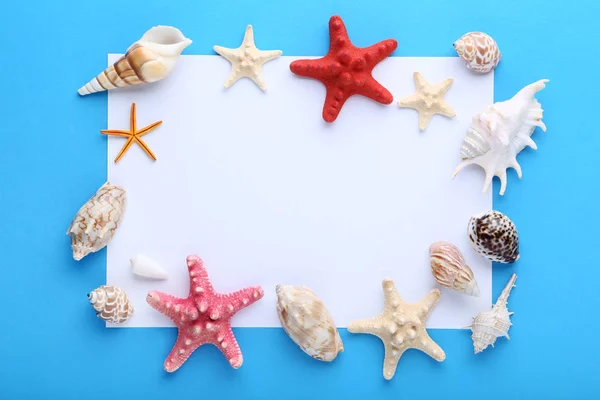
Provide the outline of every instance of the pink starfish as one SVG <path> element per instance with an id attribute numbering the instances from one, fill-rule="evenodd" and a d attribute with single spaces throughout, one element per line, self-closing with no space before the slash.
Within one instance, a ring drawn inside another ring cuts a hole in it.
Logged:
<path id="1" fill-rule="evenodd" d="M 188 297 L 183 299 L 155 291 L 148 292 L 147 303 L 158 311 L 170 318 L 178 326 L 178 336 L 175 344 L 164 363 L 164 367 L 167 372 L 174 372 L 182 365 L 197 348 L 204 344 L 212 344 L 218 347 L 227 359 L 233 368 L 239 368 L 243 362 L 242 354 L 231 328 L 230 319 L 235 313 L 259 300 L 264 296 L 264 292 L 260 286 L 249 287 L 230 294 L 220 294 L 215 292 L 210 281 L 202 260 L 198 256 L 192 255 L 187 257 L 190 279 L 190 293 Z"/>

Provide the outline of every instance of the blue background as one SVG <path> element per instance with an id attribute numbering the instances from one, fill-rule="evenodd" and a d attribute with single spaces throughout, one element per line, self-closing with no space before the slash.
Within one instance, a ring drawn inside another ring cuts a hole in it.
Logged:
<path id="1" fill-rule="evenodd" d="M 109 396 L 142 398 L 219 398 L 328 398 L 345 397 L 426 398 L 503 398 L 518 394 L 528 398 L 598 398 L 600 391 L 594 382 L 599 367 L 597 293 L 600 274 L 597 252 L 599 230 L 597 208 L 599 192 L 598 72 L 599 66 L 598 1 L 490 1 L 474 0 L 436 1 L 372 0 L 360 5 L 341 0 L 265 1 L 58 1 L 46 2 L 2 2 L 0 9 L 0 177 L 0 307 L 0 399 L 100 399 Z M 80 98 L 75 90 L 105 67 L 107 53 L 121 53 L 153 24 L 175 25 L 194 41 L 183 54 L 213 54 L 212 45 L 238 47 L 247 23 L 254 26 L 259 49 L 282 49 L 285 55 L 320 55 L 328 49 L 328 18 L 335 13 L 343 16 L 354 44 L 365 46 L 390 37 L 400 42 L 394 56 L 453 56 L 452 42 L 469 30 L 483 30 L 497 39 L 504 56 L 495 74 L 495 100 L 506 100 L 524 85 L 546 77 L 551 81 L 539 95 L 549 132 L 534 132 L 539 151 L 526 150 L 518 157 L 525 175 L 520 182 L 510 169 L 507 194 L 498 196 L 499 183 L 494 181 L 494 207 L 512 217 L 520 232 L 522 258 L 513 266 L 494 265 L 494 299 L 514 270 L 520 275 L 509 305 L 514 314 L 510 341 L 500 339 L 495 348 L 474 357 L 469 330 L 431 330 L 431 335 L 447 353 L 447 360 L 441 364 L 415 350 L 404 355 L 392 382 L 382 379 L 383 348 L 378 338 L 341 332 L 346 349 L 333 364 L 320 363 L 302 354 L 281 329 L 235 329 L 246 361 L 240 370 L 233 370 L 214 346 L 202 346 L 175 375 L 165 373 L 161 366 L 176 337 L 175 329 L 106 329 L 90 309 L 85 294 L 105 282 L 105 250 L 89 256 L 78 264 L 72 260 L 66 229 L 77 208 L 107 179 L 106 139 L 97 132 L 107 126 L 106 93 Z"/>

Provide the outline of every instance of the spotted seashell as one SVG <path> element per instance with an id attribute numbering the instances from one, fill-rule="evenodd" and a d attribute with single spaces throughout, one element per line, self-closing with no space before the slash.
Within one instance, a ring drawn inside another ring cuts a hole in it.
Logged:
<path id="1" fill-rule="evenodd" d="M 95 195 L 84 204 L 79 210 L 72 221 L 67 233 L 71 238 L 71 244 L 74 260 L 80 260 L 89 253 L 98 251 L 105 247 L 111 240 L 118 226 L 125 208 L 126 193 L 124 189 L 118 186 L 114 186 L 107 182 L 103 186 L 99 188 Z"/>
<path id="2" fill-rule="evenodd" d="M 435 242 L 430 247 L 430 261 L 432 273 L 437 282 L 442 286 L 470 296 L 479 296 L 480 292 L 472 270 L 465 263 L 464 257 L 458 248 L 449 242 Z"/>
<path id="3" fill-rule="evenodd" d="M 468 234 L 471 245 L 476 252 L 492 261 L 503 263 L 513 263 L 519 259 L 519 241 L 517 229 L 512 221 L 505 215 L 497 211 L 491 211 L 471 217 L 468 226 Z"/>
<path id="4" fill-rule="evenodd" d="M 494 39 L 488 35 L 482 32 L 469 32 L 457 40 L 453 45 L 459 56 L 466 61 L 467 68 L 479 73 L 487 73 L 494 69 L 498 64 L 502 56 Z"/>
<path id="5" fill-rule="evenodd" d="M 89 293 L 87 295 L 90 302 L 95 310 L 98 317 L 108 322 L 117 324 L 122 323 L 130 319 L 134 312 L 134 309 L 123 290 L 115 286 L 109 285 L 103 285 Z"/>
<path id="6" fill-rule="evenodd" d="M 343 351 L 343 345 L 341 339 L 331 316 L 320 299 L 306 286 L 277 285 L 276 289 L 277 297 L 277 312 L 281 323 L 285 331 L 294 342 L 308 355 L 318 360 L 329 362 L 334 360 L 339 352 Z"/>

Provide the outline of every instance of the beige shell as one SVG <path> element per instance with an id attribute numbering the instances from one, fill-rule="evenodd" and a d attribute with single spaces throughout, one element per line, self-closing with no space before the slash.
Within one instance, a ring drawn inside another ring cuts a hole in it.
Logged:
<path id="1" fill-rule="evenodd" d="M 93 197 L 86 202 L 79 210 L 72 221 L 67 233 L 71 238 L 71 244 L 74 260 L 80 260 L 90 253 L 98 251 L 105 247 L 111 240 L 118 226 L 123 213 L 125 206 L 126 193 L 124 189 L 118 186 L 114 186 L 107 182 L 101 187 L 98 190 Z"/>
<path id="2" fill-rule="evenodd" d="M 513 274 L 492 309 L 488 311 L 479 313 L 473 320 L 471 328 L 475 354 L 479 353 L 486 349 L 490 344 L 493 348 L 495 342 L 498 337 L 505 337 L 509 339 L 508 331 L 512 325 L 510 317 L 513 313 L 508 311 L 507 306 L 508 298 L 516 280 L 517 276 Z"/>
<path id="3" fill-rule="evenodd" d="M 334 360 L 339 352 L 343 352 L 343 345 L 341 339 L 331 316 L 320 299 L 307 286 L 277 285 L 276 292 L 278 297 L 277 304 L 277 312 L 283 328 L 293 341 L 308 355 L 318 360 L 329 362 Z"/>
<path id="4" fill-rule="evenodd" d="M 88 294 L 88 298 L 93 307 L 96 311 L 97 316 L 105 321 L 117 324 L 122 323 L 130 319 L 134 312 L 134 309 L 127 297 L 126 293 L 121 289 L 115 286 L 109 285 L 103 285 L 89 293 Z"/>
<path id="5" fill-rule="evenodd" d="M 126 86 L 159 81 L 169 75 L 175 67 L 180 54 L 192 41 L 184 37 L 179 29 L 169 26 L 158 26 L 150 29 L 136 42 L 127 49 L 126 54 L 77 91 L 82 96 L 92 93 Z"/>
<path id="6" fill-rule="evenodd" d="M 488 35 L 482 32 L 468 32 L 456 41 L 453 45 L 459 56 L 466 61 L 466 66 L 473 71 L 480 73 L 487 73 L 494 69 L 498 64 L 502 56 L 494 39 Z"/>
<path id="7" fill-rule="evenodd" d="M 478 286 L 473 273 L 469 266 L 465 264 L 464 257 L 458 248 L 449 242 L 435 242 L 430 247 L 430 261 L 432 273 L 437 282 L 442 286 L 467 295 L 479 297 L 480 293 Z"/>

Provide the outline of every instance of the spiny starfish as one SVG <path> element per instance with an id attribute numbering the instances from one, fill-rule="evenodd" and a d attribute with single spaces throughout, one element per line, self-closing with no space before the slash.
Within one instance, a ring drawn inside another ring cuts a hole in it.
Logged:
<path id="1" fill-rule="evenodd" d="M 400 107 L 406 107 L 415 109 L 418 113 L 419 117 L 419 127 L 422 132 L 426 128 L 434 114 L 440 114 L 449 117 L 457 116 L 455 112 L 444 100 L 444 96 L 451 86 L 453 82 L 453 78 L 448 78 L 436 85 L 432 85 L 427 82 L 419 72 L 415 72 L 414 77 L 416 89 L 415 93 L 402 99 L 398 103 Z"/>
<path id="2" fill-rule="evenodd" d="M 356 94 L 364 96 L 384 104 L 390 104 L 393 100 L 392 94 L 372 77 L 372 70 L 376 65 L 391 54 L 397 47 L 397 40 L 391 39 L 382 41 L 366 48 L 358 48 L 352 44 L 342 19 L 338 16 L 332 16 L 329 22 L 330 36 L 330 46 L 329 51 L 325 57 L 314 60 L 298 60 L 291 63 L 290 68 L 292 72 L 298 75 L 319 80 L 326 86 L 326 97 L 323 112 L 323 117 L 326 122 L 333 122 L 339 114 L 344 104 L 349 97 Z"/>
<path id="3" fill-rule="evenodd" d="M 348 327 L 348 331 L 354 333 L 366 333 L 374 335 L 380 338 L 384 344 L 385 352 L 383 371 L 384 378 L 390 380 L 394 375 L 400 358 L 407 349 L 414 348 L 422 351 L 438 361 L 443 361 L 446 357 L 444 352 L 429 336 L 425 328 L 425 323 L 429 315 L 439 300 L 441 293 L 438 289 L 434 289 L 417 304 L 408 304 L 399 295 L 393 281 L 389 279 L 384 279 L 382 284 L 384 292 L 384 310 L 379 316 L 369 319 L 353 322 Z"/>
<path id="4" fill-rule="evenodd" d="M 250 78 L 261 90 L 266 91 L 267 87 L 261 75 L 261 69 L 263 64 L 280 56 L 283 52 L 279 50 L 260 51 L 255 45 L 252 25 L 248 25 L 245 34 L 243 41 L 239 48 L 235 49 L 226 48 L 219 46 L 214 46 L 214 51 L 228 60 L 232 66 L 232 70 L 224 85 L 226 89 L 241 78 L 244 77 Z"/>
<path id="5" fill-rule="evenodd" d="M 197 348 L 204 344 L 212 344 L 219 348 L 233 368 L 239 368 L 243 362 L 242 354 L 231 328 L 230 320 L 234 314 L 262 298 L 264 293 L 260 286 L 249 287 L 230 294 L 220 294 L 215 292 L 210 281 L 202 260 L 198 256 L 192 255 L 187 257 L 187 262 L 190 278 L 190 292 L 188 297 L 183 299 L 155 291 L 148 292 L 147 303 L 158 311 L 167 316 L 175 323 L 178 329 L 178 336 L 176 342 L 164 364 L 164 369 L 168 372 L 174 372 L 184 363 Z"/>
<path id="6" fill-rule="evenodd" d="M 136 120 L 136 104 L 132 103 L 130 115 L 130 130 L 101 130 L 101 133 L 104 134 L 113 136 L 128 137 L 127 141 L 117 156 L 114 161 L 115 163 L 119 161 L 134 142 L 137 142 L 144 151 L 155 161 L 156 157 L 145 142 L 140 137 L 155 129 L 157 127 L 162 124 L 162 121 L 155 122 L 137 131 Z"/>

